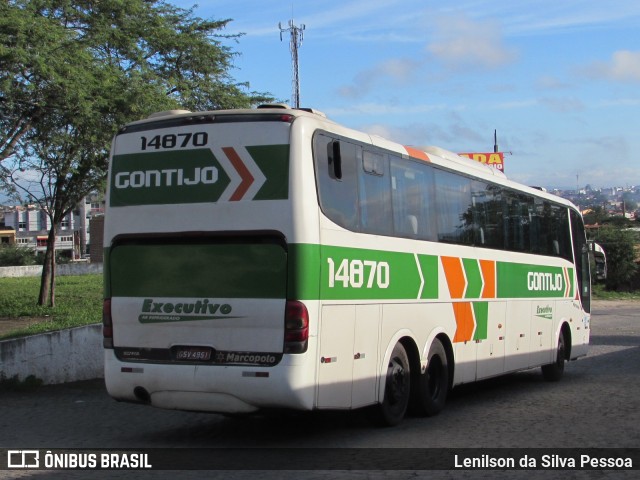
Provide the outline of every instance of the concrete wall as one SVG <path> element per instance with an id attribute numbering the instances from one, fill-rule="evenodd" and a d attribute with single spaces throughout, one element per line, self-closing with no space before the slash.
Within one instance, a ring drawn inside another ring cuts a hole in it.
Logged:
<path id="1" fill-rule="evenodd" d="M 73 263 L 56 265 L 56 276 L 95 274 L 102 274 L 103 270 L 103 263 L 95 263 L 79 262 L 77 263 Z M 24 266 L 0 267 L 0 277 L 13 277 L 40 276 L 42 273 L 42 266 L 38 265 L 34 266 Z"/>
<path id="2" fill-rule="evenodd" d="M 17 376 L 20 381 L 31 375 L 42 380 L 44 384 L 54 384 L 99 378 L 103 378 L 104 356 L 102 344 L 102 324 L 91 325 L 15 339 L 0 341 L 0 378 L 10 379 Z"/>

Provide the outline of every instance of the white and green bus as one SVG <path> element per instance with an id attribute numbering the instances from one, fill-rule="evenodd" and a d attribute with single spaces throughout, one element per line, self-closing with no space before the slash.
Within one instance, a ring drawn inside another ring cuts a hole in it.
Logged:
<path id="1" fill-rule="evenodd" d="M 108 392 L 115 399 L 172 409 L 242 414 L 271 407 L 303 410 L 372 408 L 381 424 L 399 424 L 408 409 L 421 416 L 439 413 L 451 387 L 540 365 L 545 379 L 559 380 L 566 362 L 586 354 L 589 340 L 590 282 L 588 251 L 580 212 L 568 201 L 508 180 L 501 172 L 438 148 L 411 148 L 338 125 L 316 111 L 269 105 L 253 109 L 193 113 L 185 111 L 162 112 L 123 127 L 113 140 L 105 221 L 105 288 L 104 319 L 105 375 Z"/>

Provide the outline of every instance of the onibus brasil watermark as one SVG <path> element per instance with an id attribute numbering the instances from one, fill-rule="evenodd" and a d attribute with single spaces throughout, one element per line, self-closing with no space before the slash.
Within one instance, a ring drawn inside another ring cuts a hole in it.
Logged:
<path id="1" fill-rule="evenodd" d="M 24 449 L 20 450 L 7 450 L 7 469 L 149 469 L 153 468 L 147 453 L 127 452 L 87 452 L 83 451 L 65 452 L 46 450 L 42 451 L 37 449 Z"/>

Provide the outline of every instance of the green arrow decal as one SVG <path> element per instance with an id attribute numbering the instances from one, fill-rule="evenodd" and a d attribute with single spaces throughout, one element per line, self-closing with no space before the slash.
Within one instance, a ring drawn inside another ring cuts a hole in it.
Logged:
<path id="1" fill-rule="evenodd" d="M 283 145 L 251 146 L 246 148 L 249 153 L 266 178 L 265 182 L 255 196 L 253 200 L 269 200 L 288 199 L 289 175 L 289 144 Z"/>
<path id="2" fill-rule="evenodd" d="M 479 298 L 482 292 L 483 282 L 478 261 L 475 259 L 471 259 L 463 258 L 462 260 L 464 269 L 466 274 L 467 284 L 465 298 L 470 299 Z"/>

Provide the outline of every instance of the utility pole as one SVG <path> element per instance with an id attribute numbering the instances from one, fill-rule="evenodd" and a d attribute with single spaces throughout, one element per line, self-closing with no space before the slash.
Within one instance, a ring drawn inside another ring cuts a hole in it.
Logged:
<path id="1" fill-rule="evenodd" d="M 280 36 L 282 42 L 283 32 L 290 32 L 290 47 L 292 62 L 292 102 L 294 108 L 300 108 L 300 91 L 299 76 L 298 49 L 302 43 L 305 25 L 295 26 L 293 19 L 288 22 L 289 28 L 283 28 L 279 22 Z"/>

